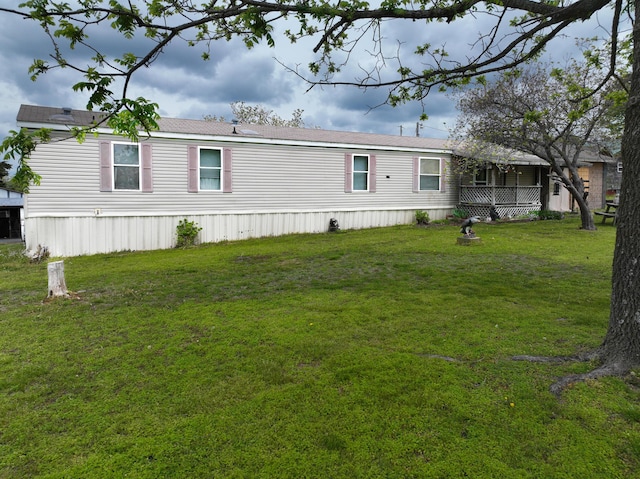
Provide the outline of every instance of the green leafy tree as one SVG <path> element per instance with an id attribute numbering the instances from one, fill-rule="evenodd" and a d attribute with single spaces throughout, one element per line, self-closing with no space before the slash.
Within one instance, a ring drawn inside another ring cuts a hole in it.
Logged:
<path id="1" fill-rule="evenodd" d="M 640 1 L 604 0 L 569 0 L 564 2 L 541 0 L 383 0 L 373 5 L 363 0 L 142 0 L 123 2 L 116 0 L 76 0 L 73 4 L 48 0 L 28 0 L 15 7 L 0 7 L 1 12 L 37 22 L 53 42 L 49 60 L 36 59 L 30 68 L 34 79 L 56 68 L 66 68 L 83 76 L 72 88 L 89 94 L 88 108 L 102 112 L 100 121 L 120 133 L 135 139 L 140 131 L 156 128 L 158 106 L 143 98 L 131 99 L 128 94 L 130 81 L 140 69 L 149 67 L 173 42 L 185 39 L 193 46 L 202 46 L 204 60 L 210 57 L 209 44 L 238 37 L 250 48 L 260 42 L 275 45 L 274 23 L 287 23 L 286 40 L 296 41 L 304 37 L 314 37 L 316 57 L 308 67 L 317 76 L 309 80 L 313 84 L 347 84 L 365 88 L 384 87 L 389 89 L 388 102 L 393 105 L 403 102 L 423 100 L 431 90 L 467 84 L 472 78 L 514 69 L 524 62 L 538 59 L 543 50 L 575 23 L 587 20 L 599 13 L 611 23 L 604 28 L 612 35 L 607 50 L 603 83 L 615 76 L 620 57 L 620 33 L 626 22 L 632 26 L 631 38 L 633 66 L 622 141 L 623 173 L 613 270 L 611 313 L 607 335 L 602 345 L 590 357 L 599 359 L 601 366 L 587 376 L 621 374 L 640 364 L 640 260 L 640 209 L 640 101 L 640 26 L 635 17 Z M 493 22 L 479 36 L 476 43 L 460 57 L 452 56 L 445 48 L 425 43 L 416 35 L 411 55 L 397 55 L 395 77 L 388 78 L 390 63 L 386 42 L 396 40 L 385 36 L 384 27 L 388 22 L 405 21 L 409 24 L 422 24 L 426 32 L 435 26 L 450 28 L 450 35 L 460 35 L 459 19 L 484 16 Z M 92 34 L 109 27 L 117 34 L 129 40 L 143 35 L 150 41 L 148 50 L 141 52 L 124 52 L 117 57 L 109 58 L 93 40 Z M 374 57 L 361 78 L 346 81 L 336 76 L 347 62 L 357 61 L 356 48 L 362 42 L 372 39 L 373 45 L 365 49 Z M 35 180 L 35 172 L 23 169 L 28 160 L 29 148 L 16 149 L 18 131 L 12 144 L 3 143 L 3 148 L 13 148 L 25 180 Z M 75 63 L 63 52 L 86 47 L 92 54 Z M 85 131 L 71 130 L 81 139 Z M 24 141 L 37 144 L 39 137 Z"/>
<path id="2" fill-rule="evenodd" d="M 9 180 L 8 175 L 9 177 L 9 172 L 11 168 L 11 164 L 9 162 L 5 161 L 0 161 L 0 187 L 6 187 Z"/>
<path id="3" fill-rule="evenodd" d="M 597 154 L 607 145 L 611 143 L 610 112 L 613 108 L 626 104 L 626 92 L 624 83 L 613 77 L 602 86 L 602 72 L 593 62 L 572 60 L 565 68 L 539 63 L 527 66 L 520 70 L 501 73 L 493 82 L 481 81 L 475 88 L 467 89 L 460 97 L 458 102 L 459 116 L 456 129 L 463 142 L 481 158 L 485 152 L 492 155 L 492 144 L 512 150 L 529 153 L 547 162 L 555 175 L 569 192 L 578 206 L 581 214 L 582 229 L 595 230 L 594 219 L 589 207 L 584 183 L 579 173 L 579 167 L 584 153 Z"/>
<path id="4" fill-rule="evenodd" d="M 232 119 L 243 124 L 250 124 L 267 125 L 291 127 L 304 128 L 305 126 L 302 116 L 305 110 L 299 109 L 293 111 L 292 118 L 288 120 L 282 118 L 271 110 L 266 109 L 263 105 L 249 105 L 244 102 L 234 102 L 230 104 L 233 116 Z M 228 121 L 222 116 L 218 117 L 212 115 L 208 115 L 203 118 L 209 121 Z"/>

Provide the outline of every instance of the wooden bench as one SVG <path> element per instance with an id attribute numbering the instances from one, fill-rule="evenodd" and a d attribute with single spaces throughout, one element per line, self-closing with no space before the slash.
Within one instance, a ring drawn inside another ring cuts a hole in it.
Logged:
<path id="1" fill-rule="evenodd" d="M 616 211 L 619 204 L 610 202 L 607 202 L 605 211 L 603 212 L 598 211 L 594 212 L 595 215 L 602 216 L 602 224 L 604 224 L 607 218 L 612 218 L 614 226 L 616 223 Z"/>

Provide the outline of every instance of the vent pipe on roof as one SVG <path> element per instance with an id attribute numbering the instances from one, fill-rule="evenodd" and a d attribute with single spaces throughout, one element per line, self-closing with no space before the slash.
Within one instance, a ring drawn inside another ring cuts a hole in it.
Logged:
<path id="1" fill-rule="evenodd" d="M 48 120 L 59 122 L 71 123 L 75 123 L 75 119 L 72 115 L 72 109 L 68 107 L 63 107 L 61 113 L 57 113 L 50 116 Z"/>

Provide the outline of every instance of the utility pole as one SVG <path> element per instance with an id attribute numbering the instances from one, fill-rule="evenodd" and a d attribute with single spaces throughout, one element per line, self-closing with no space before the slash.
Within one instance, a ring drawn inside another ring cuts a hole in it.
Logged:
<path id="1" fill-rule="evenodd" d="M 416 122 L 416 137 L 419 137 L 420 135 L 420 129 L 424 128 L 423 127 L 423 126 L 420 122 Z"/>
<path id="2" fill-rule="evenodd" d="M 399 126 L 400 132 L 400 136 L 403 136 L 403 126 L 401 125 Z"/>

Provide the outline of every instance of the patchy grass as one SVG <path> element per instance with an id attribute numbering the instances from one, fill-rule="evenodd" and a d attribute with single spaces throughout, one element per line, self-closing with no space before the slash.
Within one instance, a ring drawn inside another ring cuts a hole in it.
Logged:
<path id="1" fill-rule="evenodd" d="M 552 478 L 631 477 L 640 465 L 640 423 L 639 380 L 610 378 L 571 387 L 559 402 L 547 390 L 557 376 L 586 371 L 590 364 L 549 365 L 510 361 L 512 354 L 567 355 L 599 345 L 608 322 L 611 267 L 615 228 L 603 227 L 594 232 L 581 231 L 574 220 L 476 226 L 482 246 L 457 246 L 457 226 L 401 227 L 223 243 L 182 250 L 100 255 L 65 259 L 66 282 L 75 299 L 44 301 L 47 290 L 46 264 L 30 264 L 13 244 L 0 248 L 0 478 L 132 477 L 321 478 Z"/>

